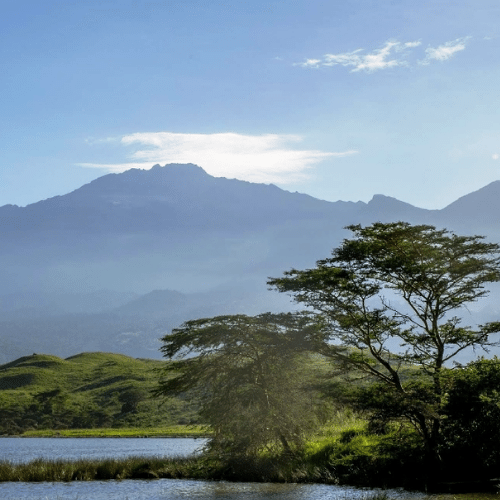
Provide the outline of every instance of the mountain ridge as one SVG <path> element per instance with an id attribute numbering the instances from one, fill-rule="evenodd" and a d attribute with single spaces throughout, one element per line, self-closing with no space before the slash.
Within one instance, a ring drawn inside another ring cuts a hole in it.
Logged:
<path id="1" fill-rule="evenodd" d="M 351 210 L 356 204 L 352 202 L 331 202 L 317 199 L 306 194 L 289 192 L 271 184 L 256 184 L 240 180 L 212 177 L 201 168 L 192 164 L 183 165 L 172 164 L 161 167 L 157 164 L 150 170 L 131 169 L 120 174 L 107 174 L 69 193 L 44 200 L 22 207 L 7 205 L 0 207 L 0 229 L 20 230 L 24 229 L 61 230 L 65 229 L 86 230 L 93 228 L 112 231 L 144 228 L 157 229 L 171 229 L 185 226 L 187 222 L 216 229 L 234 228 L 243 222 L 248 225 L 258 218 L 258 222 L 278 223 L 291 218 L 319 217 L 321 213 L 341 209 Z"/>
<path id="2" fill-rule="evenodd" d="M 265 284 L 269 276 L 278 276 L 290 268 L 308 268 L 327 255 L 348 235 L 347 225 L 404 220 L 410 223 L 431 224 L 465 234 L 483 234 L 492 241 L 500 241 L 500 181 L 496 181 L 440 210 L 426 210 L 378 193 L 368 203 L 319 200 L 306 194 L 288 192 L 276 186 L 214 177 L 195 164 L 156 166 L 149 170 L 132 169 L 119 174 L 107 174 L 69 193 L 22 207 L 4 205 L 0 210 L 0 331 L 0 362 L 31 352 L 48 352 L 67 357 L 74 349 L 116 351 L 125 354 L 158 357 L 158 338 L 170 329 L 193 317 L 240 313 L 251 314 L 290 309 L 291 305 L 285 296 L 268 291 Z M 488 314 L 495 314 L 500 291 L 494 291 Z"/>

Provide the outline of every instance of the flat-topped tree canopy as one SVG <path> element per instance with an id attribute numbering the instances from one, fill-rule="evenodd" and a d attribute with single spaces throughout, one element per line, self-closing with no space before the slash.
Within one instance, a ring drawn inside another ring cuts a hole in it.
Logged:
<path id="1" fill-rule="evenodd" d="M 290 454 L 301 442 L 304 434 L 317 426 L 316 416 L 312 408 L 318 404 L 316 393 L 308 384 L 312 371 L 307 355 L 318 332 L 316 321 L 307 314 L 299 313 L 275 314 L 265 313 L 256 316 L 230 315 L 188 321 L 162 338 L 162 353 L 173 362 L 166 365 L 156 395 L 161 396 L 177 395 L 190 391 L 200 391 L 202 395 L 201 417 L 214 431 L 209 443 L 212 450 L 250 455 L 258 453 L 264 449 L 279 449 Z"/>

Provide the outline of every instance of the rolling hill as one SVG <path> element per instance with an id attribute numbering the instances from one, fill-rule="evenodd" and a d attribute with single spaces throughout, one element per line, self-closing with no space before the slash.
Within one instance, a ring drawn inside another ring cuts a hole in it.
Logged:
<path id="1" fill-rule="evenodd" d="M 64 359 L 52 355 L 38 354 L 29 355 L 0 366 L 0 433 L 15 434 L 26 430 L 107 427 L 158 427 L 192 422 L 196 418 L 197 404 L 192 401 L 184 401 L 180 398 L 170 399 L 160 406 L 158 400 L 151 398 L 150 392 L 157 384 L 160 361 L 137 359 L 117 354 L 96 352 L 80 354 Z"/>

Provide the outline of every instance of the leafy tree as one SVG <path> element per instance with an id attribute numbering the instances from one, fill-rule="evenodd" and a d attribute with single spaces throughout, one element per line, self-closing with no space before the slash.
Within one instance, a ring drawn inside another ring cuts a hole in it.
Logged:
<path id="1" fill-rule="evenodd" d="M 133 412 L 137 412 L 137 408 L 138 404 L 147 398 L 147 393 L 143 389 L 135 387 L 130 387 L 125 391 L 121 393 L 118 397 L 118 401 L 122 403 L 121 412 L 124 413 Z"/>
<path id="2" fill-rule="evenodd" d="M 499 245 L 485 242 L 478 236 L 461 236 L 427 225 L 413 225 L 403 222 L 378 223 L 365 227 L 355 225 L 347 227 L 354 233 L 354 238 L 346 240 L 332 252 L 332 257 L 318 261 L 315 268 L 304 270 L 291 269 L 281 278 L 270 279 L 269 284 L 279 291 L 291 293 L 297 301 L 315 309 L 325 320 L 324 340 L 315 346 L 324 354 L 339 359 L 357 371 L 375 378 L 379 382 L 365 400 L 388 417 L 406 417 L 421 434 L 431 462 L 439 461 L 440 430 L 445 398 L 442 382 L 443 366 L 464 349 L 480 347 L 486 349 L 491 345 L 490 334 L 500 331 L 500 322 L 475 327 L 463 326 L 457 314 L 468 305 L 487 294 L 483 284 L 500 280 Z"/>
<path id="3" fill-rule="evenodd" d="M 472 362 L 465 366 L 450 371 L 444 413 L 446 417 L 443 422 L 442 429 L 445 444 L 443 452 L 446 456 L 446 461 L 455 472 L 465 477 L 486 478 L 496 477 L 500 463 L 500 359 L 495 357 L 491 359 L 480 359 Z"/>
<path id="4" fill-rule="evenodd" d="M 211 441 L 211 448 L 218 451 L 250 455 L 264 449 L 293 453 L 293 448 L 301 442 L 302 435 L 313 426 L 315 401 L 313 392 L 304 390 L 307 381 L 304 351 L 318 332 L 316 325 L 307 314 L 272 314 L 268 313 L 252 317 L 241 315 L 226 316 L 188 321 L 164 337 L 162 349 L 164 356 L 174 361 L 165 365 L 165 372 L 156 395 L 169 396 L 193 390 L 200 391 L 202 403 L 201 418 L 213 428 L 214 436 Z"/>

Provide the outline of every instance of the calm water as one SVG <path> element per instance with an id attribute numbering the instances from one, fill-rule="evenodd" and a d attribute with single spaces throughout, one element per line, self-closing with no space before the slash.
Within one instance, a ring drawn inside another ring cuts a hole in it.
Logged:
<path id="1" fill-rule="evenodd" d="M 185 456 L 199 451 L 207 440 L 191 438 L 0 438 L 0 460 L 8 460 L 14 462 L 27 462 L 36 458 L 75 460 L 82 458 L 96 459 L 103 458 L 122 458 L 130 456 Z"/>
<path id="2" fill-rule="evenodd" d="M 0 498 L 7 500 L 29 499 L 34 500 L 140 500 L 267 500 L 362 500 L 368 491 L 324 485 L 275 484 L 263 483 L 237 483 L 182 480 L 124 480 L 124 481 L 53 483 L 0 483 Z M 404 499 L 421 500 L 426 497 L 421 494 L 412 494 L 391 490 L 390 499 Z"/>
<path id="3" fill-rule="evenodd" d="M 11 500 L 148 500 L 204 500 L 352 500 L 363 499 L 369 491 L 326 485 L 272 484 L 264 483 L 239 483 L 160 479 L 162 480 L 135 480 L 58 483 L 0 483 L 0 499 Z M 206 440 L 189 438 L 36 438 L 0 438 L 0 459 L 16 462 L 22 462 L 41 457 L 49 459 L 66 459 L 140 456 L 184 456 L 198 452 Z M 388 492 L 391 499 L 421 500 L 427 497 L 420 493 L 410 493 L 399 490 L 392 490 Z"/>

